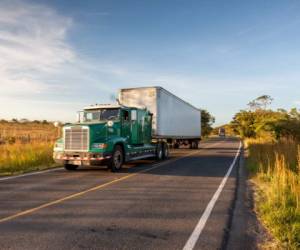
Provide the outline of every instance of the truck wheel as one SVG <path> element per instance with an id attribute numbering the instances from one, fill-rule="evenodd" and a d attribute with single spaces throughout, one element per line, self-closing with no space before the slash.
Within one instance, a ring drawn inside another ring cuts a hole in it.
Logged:
<path id="1" fill-rule="evenodd" d="M 163 159 L 163 148 L 161 143 L 158 143 L 156 147 L 156 160 L 160 161 L 161 160 Z"/>
<path id="2" fill-rule="evenodd" d="M 167 159 L 169 156 L 169 147 L 167 143 L 163 143 L 163 159 Z"/>
<path id="3" fill-rule="evenodd" d="M 112 156 L 111 160 L 110 161 L 109 168 L 110 168 L 112 172 L 116 172 L 120 170 L 122 167 L 122 166 L 124 159 L 123 151 L 121 146 L 119 145 L 117 145 L 114 150 Z"/>
<path id="4" fill-rule="evenodd" d="M 190 149 L 198 149 L 198 144 L 200 143 L 196 140 L 192 141 L 190 143 Z"/>
<path id="5" fill-rule="evenodd" d="M 78 165 L 66 164 L 64 164 L 64 168 L 67 170 L 72 171 L 76 170 L 78 167 Z"/>

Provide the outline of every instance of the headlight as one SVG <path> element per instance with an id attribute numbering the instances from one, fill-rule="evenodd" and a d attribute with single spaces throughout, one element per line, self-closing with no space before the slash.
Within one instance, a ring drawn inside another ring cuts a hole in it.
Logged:
<path id="1" fill-rule="evenodd" d="M 93 143 L 92 146 L 92 148 L 103 149 L 107 148 L 108 145 L 105 143 Z"/>

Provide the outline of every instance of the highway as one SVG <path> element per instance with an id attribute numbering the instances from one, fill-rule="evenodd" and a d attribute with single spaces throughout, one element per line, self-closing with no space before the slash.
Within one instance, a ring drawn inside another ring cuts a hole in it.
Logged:
<path id="1" fill-rule="evenodd" d="M 57 169 L 36 174 L 22 176 L 15 178 L 0 178 L 0 249 L 20 249 L 24 250 L 43 249 L 187 249 L 225 249 L 228 236 L 228 227 L 235 198 L 236 191 L 237 171 L 239 164 L 238 154 L 240 147 L 240 142 L 236 139 L 223 139 L 215 138 L 201 143 L 200 149 L 181 149 L 171 150 L 171 156 L 169 160 L 158 163 L 152 160 L 147 160 L 126 164 L 120 173 L 111 173 L 104 168 L 90 167 L 82 167 L 75 171 L 67 171 L 63 169 Z"/>

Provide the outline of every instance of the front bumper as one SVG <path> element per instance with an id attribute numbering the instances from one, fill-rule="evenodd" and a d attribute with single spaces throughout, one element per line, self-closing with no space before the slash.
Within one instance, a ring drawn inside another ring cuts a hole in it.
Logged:
<path id="1" fill-rule="evenodd" d="M 74 152 L 54 152 L 53 154 L 53 158 L 56 163 L 64 165 L 64 164 L 83 165 L 104 165 L 108 163 L 108 162 L 111 158 L 112 154 L 110 153 L 102 153 Z"/>

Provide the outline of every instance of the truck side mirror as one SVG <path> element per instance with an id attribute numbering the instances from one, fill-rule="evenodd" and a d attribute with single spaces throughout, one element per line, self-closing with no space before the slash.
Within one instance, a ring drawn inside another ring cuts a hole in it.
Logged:
<path id="1" fill-rule="evenodd" d="M 60 125 L 61 124 L 57 121 L 56 120 L 53 124 L 57 129 Z"/>
<path id="2" fill-rule="evenodd" d="M 81 121 L 81 113 L 79 112 L 77 112 L 76 119 L 77 123 L 80 123 Z"/>
<path id="3" fill-rule="evenodd" d="M 137 119 L 137 111 L 136 110 L 132 110 L 131 113 L 131 119 L 132 121 L 136 121 Z"/>

